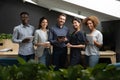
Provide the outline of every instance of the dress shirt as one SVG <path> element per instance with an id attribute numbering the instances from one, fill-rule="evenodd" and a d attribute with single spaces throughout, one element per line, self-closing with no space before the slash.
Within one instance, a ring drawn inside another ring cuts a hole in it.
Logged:
<path id="1" fill-rule="evenodd" d="M 60 48 L 65 47 L 66 47 L 66 42 L 61 42 L 61 43 L 57 41 L 58 36 L 64 36 L 68 38 L 69 38 L 69 29 L 65 26 L 64 25 L 61 29 L 58 25 L 54 25 L 54 26 L 50 28 L 49 35 L 48 37 L 50 38 L 48 38 L 51 43 L 54 47 L 62 47 Z"/>
<path id="2" fill-rule="evenodd" d="M 27 37 L 32 36 L 33 36 L 34 31 L 34 27 L 30 25 L 24 26 L 26 25 L 21 24 L 19 25 L 14 28 L 12 40 L 14 43 L 18 43 L 19 45 L 19 50 L 18 54 L 25 55 L 30 55 L 34 53 L 33 43 L 34 42 L 30 41 L 27 43 L 22 43 L 22 40 Z"/>

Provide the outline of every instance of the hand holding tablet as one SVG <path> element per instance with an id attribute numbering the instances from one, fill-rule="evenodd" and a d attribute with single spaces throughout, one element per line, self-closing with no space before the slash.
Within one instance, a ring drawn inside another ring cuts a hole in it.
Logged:
<path id="1" fill-rule="evenodd" d="M 22 41 L 22 43 L 26 43 L 32 41 L 33 41 L 34 36 L 27 36 L 29 37 L 25 37 Z"/>

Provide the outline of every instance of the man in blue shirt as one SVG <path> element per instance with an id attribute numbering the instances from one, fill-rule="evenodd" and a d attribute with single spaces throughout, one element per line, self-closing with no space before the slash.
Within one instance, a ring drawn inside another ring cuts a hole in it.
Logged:
<path id="1" fill-rule="evenodd" d="M 34 50 L 32 40 L 31 38 L 33 37 L 34 29 L 34 27 L 30 25 L 29 24 L 29 14 L 27 12 L 24 12 L 20 13 L 21 23 L 22 21 L 22 23 L 14 28 L 12 41 L 15 43 L 18 43 L 19 45 L 19 49 L 18 56 L 22 57 L 25 61 L 27 61 L 31 59 L 34 59 Z"/>
<path id="2" fill-rule="evenodd" d="M 66 44 L 68 41 L 69 34 L 69 30 L 64 24 L 66 20 L 66 15 L 64 14 L 60 14 L 57 19 L 57 24 L 53 26 L 50 28 L 49 39 L 50 42 L 53 46 L 53 65 L 57 66 L 55 68 L 55 70 L 58 70 L 60 68 L 64 68 L 66 63 L 67 57 L 67 49 Z"/>

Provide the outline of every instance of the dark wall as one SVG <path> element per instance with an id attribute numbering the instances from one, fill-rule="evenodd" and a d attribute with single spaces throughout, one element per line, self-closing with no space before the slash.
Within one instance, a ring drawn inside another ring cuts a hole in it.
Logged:
<path id="1" fill-rule="evenodd" d="M 115 27 L 114 29 L 115 25 L 114 21 L 105 21 L 103 22 L 102 23 L 102 27 L 103 31 L 102 29 L 103 37 L 103 42 L 104 44 L 103 45 L 105 50 L 115 50 Z M 114 25 L 114 26 L 113 27 L 113 25 Z"/>
<path id="2" fill-rule="evenodd" d="M 26 2 L 24 4 L 22 0 L 0 0 L 0 26 L 1 30 L 0 28 L 0 33 L 11 33 L 13 32 L 13 28 L 21 23 L 20 20 L 19 14 L 23 11 L 27 11 L 30 15 L 30 24 L 36 27 L 38 26 L 39 18 L 43 17 L 44 15 L 47 19 L 48 17 L 49 22 L 49 26 L 50 26 L 56 23 L 56 19 L 59 13 L 60 12 L 56 12 L 42 7 L 31 4 Z M 66 26 L 68 26 L 71 30 L 72 32 L 72 26 L 71 21 L 72 17 L 71 16 L 67 16 Z"/>
<path id="3" fill-rule="evenodd" d="M 120 20 L 115 20 L 113 21 L 106 21 L 102 22 L 102 31 L 103 35 L 104 45 L 105 47 L 111 50 L 113 50 L 120 53 Z"/>
<path id="4" fill-rule="evenodd" d="M 114 21 L 106 21 L 102 22 L 102 27 L 103 33 L 102 31 L 103 35 L 103 39 L 104 43 L 103 46 L 104 50 L 112 50 L 116 52 L 116 61 L 119 62 L 120 62 L 120 20 L 116 20 Z"/>

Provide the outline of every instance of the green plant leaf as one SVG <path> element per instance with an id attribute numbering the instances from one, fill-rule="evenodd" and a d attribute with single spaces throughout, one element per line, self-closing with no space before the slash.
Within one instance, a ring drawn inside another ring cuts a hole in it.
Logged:
<path id="1" fill-rule="evenodd" d="M 23 65 L 24 64 L 28 63 L 22 58 L 20 57 L 17 57 L 18 62 Z"/>

